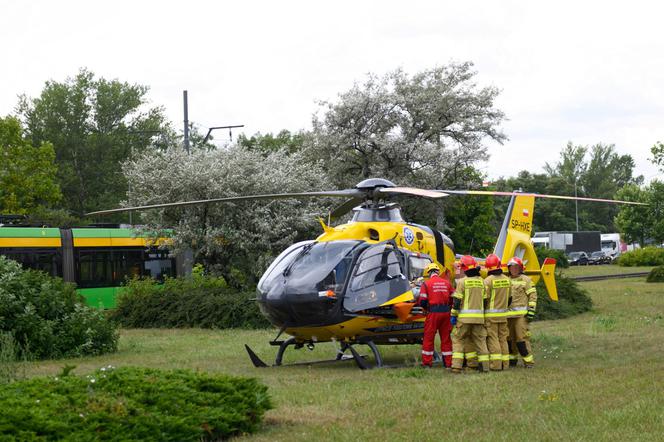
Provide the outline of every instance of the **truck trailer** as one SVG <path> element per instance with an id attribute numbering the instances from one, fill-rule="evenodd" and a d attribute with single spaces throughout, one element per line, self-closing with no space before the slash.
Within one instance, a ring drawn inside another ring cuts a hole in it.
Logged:
<path id="1" fill-rule="evenodd" d="M 537 247 L 543 247 L 560 250 L 566 253 L 581 251 L 585 252 L 589 254 L 593 252 L 602 250 L 602 239 L 600 231 L 581 231 L 577 232 L 564 231 L 560 232 L 539 232 L 535 233 L 532 239 L 533 244 Z"/>

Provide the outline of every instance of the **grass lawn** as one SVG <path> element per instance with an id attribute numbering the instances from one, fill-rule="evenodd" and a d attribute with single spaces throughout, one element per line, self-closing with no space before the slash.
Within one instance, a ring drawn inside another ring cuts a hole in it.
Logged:
<path id="1" fill-rule="evenodd" d="M 617 265 L 593 265 L 591 266 L 574 266 L 564 269 L 560 269 L 560 272 L 566 276 L 570 277 L 585 276 L 611 275 L 616 274 L 621 274 L 645 272 L 652 270 L 653 266 L 629 267 L 625 267 Z"/>
<path id="2" fill-rule="evenodd" d="M 664 431 L 664 284 L 648 284 L 640 278 L 583 283 L 595 301 L 595 311 L 569 319 L 534 323 L 536 367 L 533 371 L 520 368 L 501 373 L 454 375 L 440 368 L 427 371 L 416 367 L 408 368 L 361 371 L 350 361 L 341 364 L 257 369 L 251 365 L 243 347 L 248 342 L 266 361 L 275 352 L 266 342 L 274 336 L 274 331 L 130 330 L 122 332 L 120 352 L 107 356 L 83 359 L 39 362 L 24 367 L 28 376 L 58 373 L 65 364 L 76 365 L 76 373 L 81 374 L 108 364 L 117 366 L 134 365 L 164 368 L 184 368 L 258 377 L 269 386 L 276 408 L 268 412 L 262 430 L 248 440 L 483 440 L 663 440 Z M 287 352 L 285 361 L 326 358 L 333 355 L 333 344 L 323 344 L 311 352 L 305 349 Z M 415 361 L 419 356 L 419 347 L 381 347 L 388 362 Z"/>

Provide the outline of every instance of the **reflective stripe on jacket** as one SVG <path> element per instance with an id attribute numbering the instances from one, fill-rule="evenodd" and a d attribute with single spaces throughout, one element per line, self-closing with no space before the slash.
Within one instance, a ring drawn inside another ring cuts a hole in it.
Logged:
<path id="1" fill-rule="evenodd" d="M 526 315 L 529 309 L 536 310 L 537 294 L 536 289 L 532 285 L 531 279 L 526 275 L 521 274 L 517 277 L 510 277 L 510 289 L 511 303 L 510 303 L 507 315 L 508 318 L 514 318 Z"/>
<path id="2" fill-rule="evenodd" d="M 484 284 L 487 295 L 487 302 L 485 316 L 488 321 L 495 322 L 505 322 L 508 314 L 508 300 L 510 293 L 510 281 L 508 277 L 502 274 L 498 275 L 490 275 L 484 280 Z"/>
<path id="3" fill-rule="evenodd" d="M 477 276 L 475 277 L 467 277 L 460 279 L 457 283 L 457 289 L 453 297 L 460 299 L 460 308 L 458 314 L 459 322 L 471 324 L 484 324 L 484 301 L 487 296 L 484 287 L 484 283 L 481 277 Z"/>

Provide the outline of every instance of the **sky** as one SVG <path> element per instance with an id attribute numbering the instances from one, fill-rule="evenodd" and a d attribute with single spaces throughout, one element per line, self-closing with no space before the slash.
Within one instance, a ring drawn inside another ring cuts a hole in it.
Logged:
<path id="1" fill-rule="evenodd" d="M 587 145 L 600 142 L 614 144 L 619 153 L 633 155 L 637 172 L 648 181 L 664 177 L 650 161 L 650 146 L 664 139 L 664 40 L 660 31 L 664 5 L 654 2 L 567 1 L 547 2 L 503 1 L 279 1 L 94 1 L 28 1 L 0 0 L 0 40 L 3 46 L 0 73 L 0 116 L 13 113 L 19 93 L 37 97 L 47 80 L 63 81 L 85 67 L 101 77 L 148 85 L 150 104 L 162 106 L 175 127 L 182 127 L 182 90 L 189 90 L 189 118 L 203 128 L 244 123 L 246 134 L 308 129 L 321 100 L 333 101 L 370 72 L 382 75 L 399 68 L 411 74 L 449 62 L 473 61 L 479 86 L 494 86 L 502 90 L 495 104 L 508 116 L 502 127 L 509 139 L 503 146 L 489 142 L 491 158 L 480 166 L 490 179 L 514 175 L 522 169 L 541 173 L 545 163 L 554 164 L 566 142 Z M 216 133 L 217 143 L 227 142 L 227 132 Z"/>

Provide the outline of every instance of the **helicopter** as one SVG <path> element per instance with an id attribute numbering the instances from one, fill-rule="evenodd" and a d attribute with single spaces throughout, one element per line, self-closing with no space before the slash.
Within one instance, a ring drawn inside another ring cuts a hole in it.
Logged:
<path id="1" fill-rule="evenodd" d="M 390 201 L 393 196 L 404 196 L 437 199 L 453 195 L 487 195 L 511 197 L 493 252 L 504 262 L 515 255 L 523 260 L 525 273 L 536 283 L 542 278 L 551 300 L 557 301 L 558 295 L 554 276 L 556 261 L 548 257 L 540 267 L 531 239 L 535 198 L 549 198 L 639 204 L 625 201 L 528 193 L 473 190 L 434 190 L 397 186 L 387 179 L 371 178 L 360 182 L 353 189 L 282 194 L 256 195 L 148 205 L 92 212 L 87 215 L 209 203 L 234 202 L 244 200 L 320 197 L 338 197 L 347 199 L 343 204 L 330 212 L 327 223 L 319 218 L 323 233 L 316 239 L 293 244 L 276 257 L 258 281 L 256 299 L 261 313 L 280 331 L 268 344 L 278 347 L 273 366 L 283 366 L 283 355 L 289 347 L 314 349 L 315 344 L 334 341 L 339 345 L 335 359 L 309 362 L 305 364 L 353 359 L 360 369 L 365 369 L 385 366 L 378 345 L 422 344 L 426 313 L 417 305 L 413 282 L 422 277 L 424 268 L 434 262 L 453 279 L 456 257 L 452 240 L 442 232 L 427 226 L 407 222 L 403 217 L 399 205 Z M 245 343 L 245 348 L 255 367 L 269 366 Z M 373 364 L 355 348 L 360 345 L 367 345 L 373 356 Z M 349 222 L 335 226 L 330 225 L 331 221 L 353 211 Z M 280 339 L 284 333 L 290 337 Z"/>

